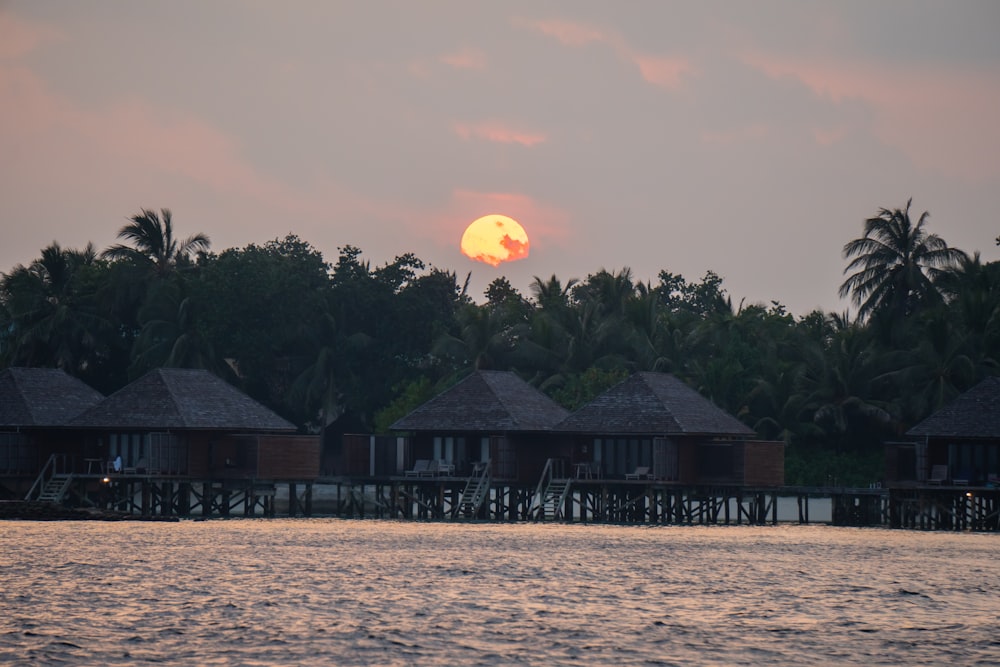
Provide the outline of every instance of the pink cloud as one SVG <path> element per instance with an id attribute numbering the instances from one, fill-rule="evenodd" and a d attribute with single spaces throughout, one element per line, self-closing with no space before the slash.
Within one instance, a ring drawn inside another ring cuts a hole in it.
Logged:
<path id="1" fill-rule="evenodd" d="M 817 96 L 838 103 L 847 100 L 859 100 L 871 107 L 875 113 L 872 131 L 879 139 L 903 152 L 916 164 L 925 168 L 940 169 L 976 181 L 985 173 L 996 173 L 996 155 L 1000 153 L 1000 127 L 996 122 L 1000 109 L 1000 93 L 996 72 L 949 68 L 853 61 L 828 61 L 816 59 L 788 58 L 771 54 L 749 53 L 744 56 L 745 62 L 775 79 L 786 78 L 799 81 Z M 821 144 L 842 130 L 823 129 L 817 132 L 817 139 Z"/>
<path id="2" fill-rule="evenodd" d="M 541 21 L 522 21 L 516 22 L 521 26 L 554 38 L 565 46 L 577 48 L 593 44 L 601 44 L 609 47 L 620 59 L 633 65 L 645 82 L 658 87 L 675 89 L 682 85 L 682 76 L 694 74 L 695 70 L 688 59 L 681 57 L 669 57 L 644 53 L 635 50 L 622 35 L 614 31 L 575 22 L 560 20 L 545 20 Z"/>
<path id="3" fill-rule="evenodd" d="M 0 59 L 16 59 L 34 51 L 39 47 L 45 44 L 62 38 L 61 33 L 53 27 L 20 19 L 8 13 L 0 13 Z"/>
<path id="4" fill-rule="evenodd" d="M 210 208 L 225 201 L 223 208 L 244 208 L 245 216 L 237 220 L 215 220 L 212 224 L 228 230 L 238 243 L 246 242 L 246 235 L 259 231 L 272 238 L 274 220 L 315 221 L 316 226 L 339 218 L 350 219 L 366 215 L 395 220 L 402 213 L 349 191 L 338 183 L 318 173 L 313 182 L 290 184 L 263 173 L 243 155 L 240 143 L 232 135 L 192 115 L 153 106 L 138 99 L 119 99 L 94 108 L 83 107 L 52 91 L 37 75 L 25 68 L 0 64 L 0 98 L 12 102 L 0 105 L 0 153 L 8 158 L 0 163 L 0 179 L 18 189 L 18 197 L 4 202 L 11 211 L 26 206 L 32 199 L 45 196 L 45 182 L 59 182 L 79 195 L 78 207 L 112 208 L 124 218 L 131 210 L 118 210 L 122 205 L 179 208 L 181 202 L 199 201 L 200 214 L 211 217 Z"/>
<path id="5" fill-rule="evenodd" d="M 831 146 L 843 140 L 849 136 L 850 132 L 850 128 L 843 125 L 839 125 L 834 127 L 816 128 L 813 131 L 814 138 L 817 144 L 824 146 Z"/>
<path id="6" fill-rule="evenodd" d="M 486 56 L 483 51 L 476 49 L 465 49 L 458 52 L 441 55 L 439 61 L 456 69 L 477 70 L 481 70 L 486 68 Z"/>
<path id="7" fill-rule="evenodd" d="M 612 41 L 611 36 L 597 28 L 574 22 L 557 20 L 543 20 L 539 21 L 522 22 L 522 24 L 546 35 L 553 37 L 564 45 L 577 47 L 596 42 L 605 43 Z"/>
<path id="8" fill-rule="evenodd" d="M 682 76 L 693 71 L 689 62 L 681 58 L 669 58 L 646 56 L 635 54 L 632 59 L 639 69 L 644 80 L 653 85 L 671 89 L 679 87 L 682 82 Z"/>
<path id="9" fill-rule="evenodd" d="M 498 143 L 513 144 L 519 144 L 527 147 L 531 147 L 545 142 L 547 137 L 541 133 L 516 130 L 496 121 L 488 121 L 476 124 L 457 123 L 453 128 L 456 135 L 465 140 L 478 139 Z"/>

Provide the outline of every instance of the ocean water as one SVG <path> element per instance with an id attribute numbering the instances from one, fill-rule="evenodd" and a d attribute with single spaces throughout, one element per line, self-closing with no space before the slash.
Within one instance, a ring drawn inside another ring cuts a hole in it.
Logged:
<path id="1" fill-rule="evenodd" d="M 123 522 L 0 522 L 0 664 L 9 665 L 611 665 L 1000 665 L 1000 534 L 940 533 L 786 525 L 759 527 L 626 527 L 591 525 L 429 523 L 324 519 L 240 519 L 167 523 Z"/>

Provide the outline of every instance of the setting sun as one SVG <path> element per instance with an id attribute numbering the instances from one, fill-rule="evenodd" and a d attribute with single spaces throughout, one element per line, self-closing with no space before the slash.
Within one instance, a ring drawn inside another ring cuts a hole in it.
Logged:
<path id="1" fill-rule="evenodd" d="M 502 262 L 513 261 L 527 257 L 529 253 L 529 239 L 523 227 L 512 218 L 497 214 L 491 214 L 479 218 L 471 223 L 465 231 L 461 240 L 461 252 L 474 260 L 497 266 Z"/>

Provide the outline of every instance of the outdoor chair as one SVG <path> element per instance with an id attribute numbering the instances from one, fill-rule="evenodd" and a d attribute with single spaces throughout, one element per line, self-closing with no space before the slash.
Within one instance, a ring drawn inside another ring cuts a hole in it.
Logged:
<path id="1" fill-rule="evenodd" d="M 453 476 L 455 469 L 455 465 L 443 459 L 437 461 L 437 474 L 443 476 Z"/>
<path id="2" fill-rule="evenodd" d="M 970 483 L 974 483 L 976 475 L 975 475 L 974 470 L 968 467 L 962 467 L 957 471 L 952 480 L 952 485 L 969 485 Z"/>
<path id="3" fill-rule="evenodd" d="M 625 478 L 627 480 L 631 480 L 652 479 L 653 477 L 648 466 L 639 466 L 631 473 L 626 473 Z"/>
<path id="4" fill-rule="evenodd" d="M 410 470 L 405 471 L 405 476 L 411 477 L 412 476 L 423 476 L 427 474 L 430 468 L 431 461 L 427 459 L 419 459 L 415 461 L 414 467 Z"/>
<path id="5" fill-rule="evenodd" d="M 930 475 L 928 479 L 928 483 L 933 484 L 942 484 L 946 482 L 948 477 L 948 465 L 934 465 L 932 466 Z"/>

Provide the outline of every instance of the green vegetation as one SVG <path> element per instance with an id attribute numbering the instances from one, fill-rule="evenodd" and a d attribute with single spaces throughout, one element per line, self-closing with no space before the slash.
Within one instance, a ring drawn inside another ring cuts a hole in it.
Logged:
<path id="1" fill-rule="evenodd" d="M 847 265 L 840 295 L 853 299 L 861 318 L 818 312 L 795 318 L 779 303 L 733 306 L 719 277 L 711 271 L 695 283 L 664 269 L 655 284 L 635 282 L 629 269 L 598 271 L 581 280 L 536 279 L 525 297 L 501 277 L 491 284 L 481 305 L 474 303 L 454 273 L 427 266 L 410 253 L 374 269 L 357 247 L 343 246 L 334 265 L 296 236 L 214 254 L 204 234 L 175 241 L 170 211 L 141 211 L 118 235 L 123 243 L 103 251 L 65 249 L 54 243 L 28 266 L 18 266 L 0 277 L 0 366 L 57 366 L 107 394 L 154 367 L 207 367 L 309 432 L 384 431 L 397 418 L 474 368 L 512 370 L 572 410 L 635 370 L 672 372 L 767 438 L 788 442 L 787 477 L 789 484 L 867 483 L 880 477 L 882 442 L 901 437 L 910 427 L 983 378 L 997 373 L 1000 356 L 1000 263 L 984 264 L 926 231 L 927 214 L 911 222 L 909 201 L 904 209 L 884 209 L 864 224 L 864 235 L 843 247 Z"/>

